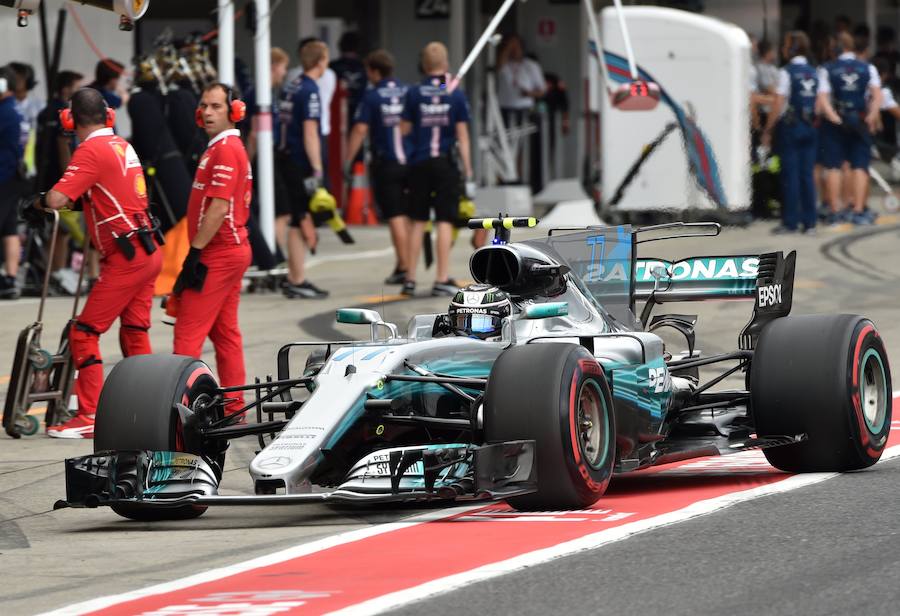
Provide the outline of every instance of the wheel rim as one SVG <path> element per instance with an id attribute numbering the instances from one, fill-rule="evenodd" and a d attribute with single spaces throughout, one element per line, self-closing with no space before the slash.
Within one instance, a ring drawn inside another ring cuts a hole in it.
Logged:
<path id="1" fill-rule="evenodd" d="M 864 418 L 869 430 L 876 434 L 880 433 L 884 426 L 887 413 L 887 401 L 886 376 L 883 362 L 878 352 L 874 349 L 868 349 L 863 356 L 860 367 L 860 397 Z"/>
<path id="2" fill-rule="evenodd" d="M 577 409 L 577 425 L 579 446 L 582 454 L 588 465 L 595 470 L 601 468 L 606 460 L 609 441 L 608 415 L 604 398 L 598 384 L 592 378 L 583 383 L 578 394 Z"/>

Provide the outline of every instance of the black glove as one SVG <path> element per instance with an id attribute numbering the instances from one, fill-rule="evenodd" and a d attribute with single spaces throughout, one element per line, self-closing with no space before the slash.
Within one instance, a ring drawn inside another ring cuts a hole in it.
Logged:
<path id="1" fill-rule="evenodd" d="M 353 162 L 349 161 L 345 163 L 342 170 L 344 183 L 349 187 L 352 187 L 353 177 Z"/>
<path id="2" fill-rule="evenodd" d="M 26 200 L 22 202 L 21 217 L 30 228 L 39 229 L 43 227 L 47 220 L 47 212 L 42 208 L 43 198 L 43 194 L 32 200 Z"/>
<path id="3" fill-rule="evenodd" d="M 183 263 L 181 271 L 174 286 L 174 293 L 179 294 L 185 289 L 193 289 L 201 292 L 207 273 L 207 266 L 200 262 L 200 257 L 203 249 L 191 247 Z"/>

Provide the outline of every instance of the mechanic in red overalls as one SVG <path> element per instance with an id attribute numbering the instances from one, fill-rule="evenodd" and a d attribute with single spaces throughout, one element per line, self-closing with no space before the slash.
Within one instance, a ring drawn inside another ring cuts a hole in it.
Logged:
<path id="1" fill-rule="evenodd" d="M 174 353 L 199 358 L 207 335 L 213 343 L 220 384 L 225 387 L 245 384 L 245 373 L 242 337 L 238 321 L 238 312 L 242 278 L 251 261 L 251 253 L 246 226 L 251 198 L 252 173 L 240 133 L 234 126 L 244 118 L 246 108 L 229 86 L 217 83 L 204 88 L 197 112 L 197 122 L 208 134 L 210 141 L 197 169 L 188 206 L 188 228 L 190 248 L 175 286 L 178 306 L 174 332 Z M 238 393 L 225 408 L 230 411 L 237 411 L 244 402 Z"/>
<path id="2" fill-rule="evenodd" d="M 36 200 L 34 205 L 36 209 L 70 207 L 79 199 L 83 202 L 85 222 L 92 244 L 100 252 L 100 275 L 90 293 L 82 311 L 69 328 L 69 343 L 76 370 L 75 391 L 78 401 L 78 414 L 63 425 L 48 427 L 47 435 L 57 438 L 93 438 L 95 413 L 103 381 L 102 359 L 99 348 L 99 337 L 108 330 L 116 319 L 120 319 L 120 345 L 124 356 L 152 353 L 148 332 L 154 282 L 161 269 L 161 251 L 157 250 L 157 236 L 154 232 L 155 222 L 149 213 L 145 178 L 139 158 L 130 144 L 112 131 L 116 116 L 96 89 L 84 88 L 73 95 L 70 108 L 60 111 L 60 121 L 64 130 L 75 132 L 80 143 L 61 179 L 51 190 Z M 32 217 L 41 214 L 33 210 L 27 213 Z"/>

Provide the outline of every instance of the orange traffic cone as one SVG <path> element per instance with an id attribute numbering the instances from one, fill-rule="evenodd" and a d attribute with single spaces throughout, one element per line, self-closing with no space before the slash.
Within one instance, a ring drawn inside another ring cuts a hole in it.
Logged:
<path id="1" fill-rule="evenodd" d="M 378 221 L 374 209 L 374 205 L 365 170 L 365 165 L 361 162 L 356 162 L 353 167 L 353 176 L 344 217 L 345 221 L 348 225 L 377 225 Z"/>

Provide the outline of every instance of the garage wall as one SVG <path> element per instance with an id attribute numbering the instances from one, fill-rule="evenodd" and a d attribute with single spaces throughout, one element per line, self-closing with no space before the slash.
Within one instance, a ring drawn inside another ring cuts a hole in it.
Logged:
<path id="1" fill-rule="evenodd" d="M 46 99 L 47 84 L 42 58 L 39 20 L 37 15 L 32 16 L 28 28 L 19 28 L 16 24 L 16 13 L 13 9 L 0 9 L 0 63 L 4 64 L 11 61 L 20 61 L 32 64 L 36 71 L 39 84 L 34 92 L 42 99 Z M 134 34 L 118 30 L 118 16 L 114 13 L 79 5 L 69 7 L 80 16 L 90 39 L 102 53 L 127 65 L 133 54 Z M 66 24 L 60 69 L 77 71 L 85 75 L 88 83 L 93 80 L 94 68 L 99 58 L 77 28 L 73 16 L 69 14 Z M 65 0 L 44 0 L 48 21 L 48 36 L 53 43 L 59 10 Z M 130 122 L 126 114 L 120 114 L 118 124 L 121 134 L 130 134 Z"/>

